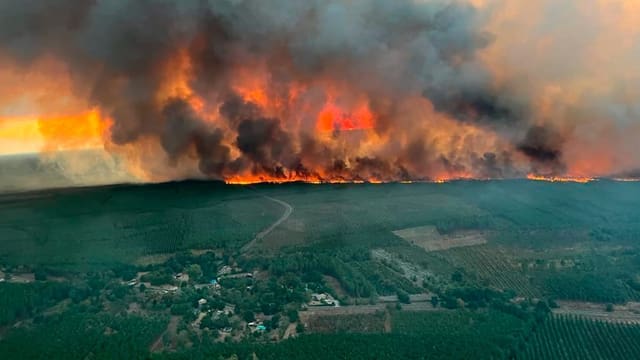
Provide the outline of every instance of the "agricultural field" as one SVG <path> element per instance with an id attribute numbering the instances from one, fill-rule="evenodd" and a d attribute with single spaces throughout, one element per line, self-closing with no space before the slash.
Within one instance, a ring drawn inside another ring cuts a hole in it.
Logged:
<path id="1" fill-rule="evenodd" d="M 335 315 L 328 311 L 325 316 L 310 316 L 306 323 L 306 328 L 309 332 L 320 333 L 350 332 L 354 333 L 380 333 L 388 331 L 385 327 L 385 322 L 388 322 L 388 316 L 385 311 L 379 311 L 372 313 Z"/>
<path id="2" fill-rule="evenodd" d="M 422 226 L 420 227 L 412 228 L 393 231 L 393 233 L 411 244 L 424 248 L 426 252 L 445 250 L 452 248 L 471 246 L 484 244 L 487 242 L 484 235 L 481 232 L 464 230 L 450 233 L 444 236 L 440 234 L 435 226 Z"/>
<path id="3" fill-rule="evenodd" d="M 546 320 L 543 326 L 535 331 L 526 346 L 516 358 L 525 360 L 532 359 L 640 359 L 640 325 L 614 323 L 569 316 L 553 316 Z"/>
<path id="4" fill-rule="evenodd" d="M 473 358 L 480 359 L 505 358 L 514 344 L 528 331 L 527 324 L 517 317 L 497 311 L 490 310 L 486 312 L 476 313 L 470 313 L 462 311 L 446 312 L 398 312 L 392 318 L 392 332 L 405 335 L 413 338 L 418 347 L 438 349 L 438 353 L 449 354 L 454 358 L 465 359 Z"/>
<path id="5" fill-rule="evenodd" d="M 516 294 L 526 297 L 540 297 L 541 291 L 532 284 L 532 278 L 521 270 L 515 263 L 514 259 L 510 255 L 499 249 L 486 246 L 478 246 L 474 247 L 453 249 L 437 253 L 436 255 L 451 263 L 453 267 L 463 269 L 470 280 L 499 289 L 515 291 Z"/>
<path id="6" fill-rule="evenodd" d="M 640 302 L 630 302 L 620 305 L 609 303 L 604 304 L 598 303 L 574 301 L 557 301 L 558 307 L 552 310 L 554 314 L 578 316 L 584 318 L 606 321 L 609 322 L 640 325 Z"/>

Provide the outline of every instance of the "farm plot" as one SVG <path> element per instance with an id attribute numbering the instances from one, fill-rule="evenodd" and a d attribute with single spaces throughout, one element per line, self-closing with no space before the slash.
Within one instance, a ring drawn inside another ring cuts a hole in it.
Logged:
<path id="1" fill-rule="evenodd" d="M 635 359 L 640 358 L 640 325 L 635 325 L 607 322 L 573 316 L 555 315 L 548 318 L 541 328 L 536 331 L 526 347 L 517 357 L 517 359 Z"/>
<path id="2" fill-rule="evenodd" d="M 519 295 L 529 297 L 540 297 L 540 292 L 536 287 L 532 285 L 530 279 L 520 270 L 516 264 L 511 262 L 510 256 L 504 252 L 497 249 L 486 246 L 471 247 L 452 249 L 437 253 L 454 266 L 462 268 L 469 274 L 476 277 L 480 282 L 497 288 L 503 290 L 513 290 Z"/>
<path id="3" fill-rule="evenodd" d="M 470 231 L 466 230 L 456 231 L 450 234 L 444 235 L 440 234 L 435 226 L 421 226 L 417 227 L 393 231 L 395 235 L 405 240 L 411 244 L 421 247 L 428 252 L 444 250 L 452 248 L 464 247 L 485 244 L 487 241 L 483 233 L 478 231 Z"/>
<path id="4" fill-rule="evenodd" d="M 574 315 L 582 317 L 604 321 L 640 325 L 640 303 L 636 302 L 629 302 L 623 305 L 611 305 L 610 311 L 607 311 L 607 305 L 600 303 L 569 301 L 557 301 L 558 308 L 553 309 L 553 314 Z"/>
<path id="5" fill-rule="evenodd" d="M 371 313 L 364 313 L 332 314 L 328 313 L 320 316 L 310 316 L 305 318 L 305 327 L 308 331 L 318 333 L 352 332 L 365 333 L 383 333 L 388 326 L 384 327 L 388 320 L 388 313 L 383 310 L 376 310 Z"/>
<path id="6" fill-rule="evenodd" d="M 392 333 L 401 334 L 411 339 L 411 346 L 417 349 L 432 349 L 435 353 L 448 354 L 441 357 L 433 356 L 433 358 L 458 359 L 496 359 L 505 358 L 506 350 L 512 347 L 517 339 L 526 331 L 524 322 L 515 316 L 492 310 L 485 312 L 450 311 L 446 312 L 413 312 L 404 310 L 393 314 L 392 319 Z M 425 358 L 425 353 L 416 353 L 410 358 Z"/>

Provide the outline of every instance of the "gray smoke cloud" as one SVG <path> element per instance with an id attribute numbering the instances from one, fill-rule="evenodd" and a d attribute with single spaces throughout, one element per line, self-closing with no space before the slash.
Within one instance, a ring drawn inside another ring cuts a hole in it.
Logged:
<path id="1" fill-rule="evenodd" d="M 3 0 L 0 4 L 0 53 L 17 59 L 25 67 L 42 56 L 52 55 L 68 64 L 79 92 L 113 119 L 112 142 L 125 145 L 146 138 L 156 138 L 172 164 L 196 153 L 201 173 L 217 178 L 248 171 L 282 177 L 292 174 L 307 175 L 320 172 L 347 179 L 369 178 L 390 179 L 429 178 L 438 170 L 470 173 L 480 177 L 507 177 L 523 175 L 514 165 L 514 155 L 530 159 L 531 169 L 561 174 L 565 168 L 562 162 L 563 136 L 550 124 L 534 124 L 530 103 L 506 84 L 498 84 L 484 62 L 478 60 L 478 53 L 492 44 L 496 35 L 485 31 L 485 16 L 465 1 L 359 0 L 354 1 L 232 0 L 209 1 L 205 0 L 68 0 L 46 1 Z M 301 98 L 320 107 L 327 97 L 313 88 L 332 78 L 365 97 L 377 116 L 374 131 L 389 143 L 382 150 L 366 155 L 349 152 L 349 144 L 364 142 L 363 135 L 334 132 L 334 146 L 328 146 L 314 135 L 313 121 L 302 120 L 292 126 L 285 117 L 295 112 L 298 119 L 305 108 L 289 103 L 278 117 L 264 113 L 259 105 L 239 97 L 232 85 L 238 64 L 269 69 L 269 96 L 286 99 L 292 84 L 309 84 Z M 454 149 L 443 151 L 443 140 L 428 134 L 435 133 L 434 122 L 423 123 L 402 104 L 417 95 L 428 99 L 436 113 L 444 114 L 464 126 L 475 126 L 497 134 L 507 144 L 485 152 L 475 152 L 483 138 L 468 137 L 448 139 Z M 210 122 L 186 98 L 157 96 L 174 73 L 172 60 L 180 50 L 186 52 L 190 65 L 189 84 L 197 96 L 219 106 L 214 109 L 222 121 Z"/>

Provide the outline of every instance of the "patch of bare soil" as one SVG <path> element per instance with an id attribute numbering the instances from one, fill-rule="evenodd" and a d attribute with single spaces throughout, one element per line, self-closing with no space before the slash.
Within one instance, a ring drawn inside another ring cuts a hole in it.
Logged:
<path id="1" fill-rule="evenodd" d="M 164 263 L 170 258 L 174 255 L 172 254 L 156 254 L 154 255 L 149 255 L 140 257 L 136 259 L 134 263 L 139 266 L 155 265 Z"/>
<path id="2" fill-rule="evenodd" d="M 388 309 L 389 303 L 380 303 L 373 305 L 361 305 L 337 307 L 319 307 L 300 312 L 300 320 L 310 332 L 390 332 L 392 328 L 391 320 Z M 435 311 L 452 311 L 441 307 L 434 308 L 430 302 L 414 302 L 414 303 L 402 305 L 402 311 L 416 312 Z"/>
<path id="3" fill-rule="evenodd" d="M 192 255 L 197 256 L 203 255 L 207 253 L 211 252 L 219 256 L 224 252 L 220 249 L 212 248 L 208 248 L 206 249 L 191 249 L 190 251 Z"/>
<path id="4" fill-rule="evenodd" d="M 434 276 L 434 274 L 415 264 L 402 260 L 399 256 L 382 249 L 374 249 L 371 253 L 373 258 L 379 260 L 384 264 L 391 266 L 393 271 L 397 268 L 401 270 L 399 274 L 412 282 L 418 287 L 422 287 L 422 282 L 425 278 Z"/>
<path id="5" fill-rule="evenodd" d="M 307 319 L 305 326 L 308 331 L 316 333 L 354 332 L 364 333 L 379 332 L 384 332 L 385 326 L 386 310 L 380 310 L 372 313 L 348 314 L 329 314 L 322 316 L 314 316 Z"/>
<path id="6" fill-rule="evenodd" d="M 324 275 L 323 278 L 330 288 L 334 290 L 336 294 L 340 297 L 343 297 L 347 295 L 346 290 L 345 290 L 337 279 L 333 277 L 328 275 Z"/>
<path id="7" fill-rule="evenodd" d="M 390 333 L 392 329 L 391 316 L 391 315 L 388 310 L 386 313 L 385 311 L 384 328 L 384 332 L 386 333 Z"/>
<path id="8" fill-rule="evenodd" d="M 145 312 L 140 305 L 136 302 L 133 302 L 128 304 L 128 307 L 126 311 L 129 314 L 141 314 L 145 313 Z"/>
<path id="9" fill-rule="evenodd" d="M 297 336 L 297 332 L 296 329 L 297 323 L 290 323 L 286 329 L 283 336 L 283 340 L 291 337 L 295 337 Z"/>
<path id="10" fill-rule="evenodd" d="M 35 278 L 34 273 L 20 273 L 16 274 L 12 274 L 11 279 L 7 280 L 8 282 L 21 283 L 29 283 L 35 281 Z"/>
<path id="11" fill-rule="evenodd" d="M 414 245 L 421 247 L 428 252 L 446 250 L 452 248 L 479 245 L 488 243 L 484 233 L 480 231 L 466 230 L 456 231 L 450 234 L 443 235 L 439 233 L 435 226 L 423 226 L 392 231 L 395 235 Z"/>
<path id="12" fill-rule="evenodd" d="M 389 297 L 388 299 L 383 299 L 388 301 L 382 301 L 377 304 L 369 305 L 362 305 L 344 306 L 336 307 L 328 306 L 312 307 L 305 311 L 300 312 L 300 318 L 304 324 L 305 322 L 311 318 L 318 316 L 345 315 L 364 314 L 370 314 L 381 311 L 386 311 L 388 304 L 394 304 L 397 302 L 397 297 L 393 298 Z M 411 294 L 412 303 L 408 304 L 402 304 L 403 311 L 447 311 L 447 309 L 440 307 L 434 308 L 428 300 L 431 296 L 417 294 L 414 298 Z M 425 300 L 423 301 L 416 301 L 418 300 Z M 396 301 L 390 301 L 395 299 Z"/>
<path id="13" fill-rule="evenodd" d="M 167 333 L 172 339 L 175 339 L 177 328 L 180 318 L 180 316 L 171 316 L 170 320 L 165 331 L 161 334 L 158 337 L 151 345 L 149 348 L 149 352 L 159 352 L 164 349 L 164 345 L 163 339 Z"/>

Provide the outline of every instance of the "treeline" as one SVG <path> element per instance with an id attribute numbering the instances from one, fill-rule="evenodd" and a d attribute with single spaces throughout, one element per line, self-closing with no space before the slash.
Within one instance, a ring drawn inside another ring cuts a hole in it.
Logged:
<path id="1" fill-rule="evenodd" d="M 549 294 L 557 299 L 563 299 L 598 302 L 622 303 L 636 297 L 630 292 L 634 292 L 633 287 L 634 283 L 632 277 L 620 278 L 606 274 L 589 271 L 568 271 L 550 274 L 544 281 L 544 285 Z"/>

